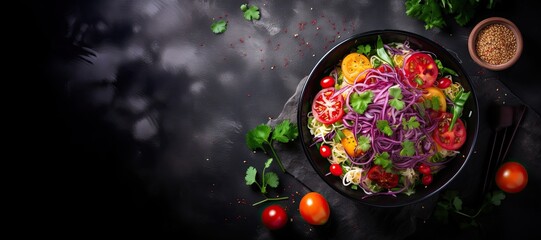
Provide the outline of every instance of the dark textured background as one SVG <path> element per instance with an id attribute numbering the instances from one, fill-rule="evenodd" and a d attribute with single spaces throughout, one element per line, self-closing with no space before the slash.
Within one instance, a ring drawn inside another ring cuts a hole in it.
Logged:
<path id="1" fill-rule="evenodd" d="M 193 233 L 199 238 L 237 237 L 244 239 L 295 238 L 413 239 L 426 237 L 467 238 L 516 238 L 539 235 L 537 213 L 541 212 L 540 202 L 535 196 L 540 188 L 541 122 L 541 81 L 536 78 L 541 34 L 538 27 L 528 27 L 537 12 L 535 1 L 500 1 L 493 10 L 481 9 L 468 25 L 460 27 L 450 20 L 446 29 L 424 30 L 424 23 L 406 16 L 403 1 L 293 1 L 286 3 L 270 1 L 250 1 L 261 8 L 261 20 L 252 22 L 244 20 L 239 7 L 244 1 L 52 1 L 25 5 L 25 51 L 21 58 L 33 68 L 23 73 L 29 87 L 20 92 L 22 99 L 36 99 L 26 106 L 29 122 L 26 129 L 33 148 L 19 153 L 32 159 L 33 167 L 23 175 L 37 178 L 19 191 L 29 195 L 23 202 L 27 211 L 12 222 L 31 225 L 36 233 L 75 236 L 112 234 L 116 236 L 170 235 L 182 238 Z M 310 188 L 322 192 L 331 204 L 332 217 L 328 224 L 317 228 L 304 223 L 298 213 L 298 201 L 309 190 L 290 175 L 280 175 L 281 185 L 275 194 L 291 198 L 282 202 L 292 220 L 283 230 L 272 232 L 263 227 L 259 219 L 263 206 L 252 207 L 251 204 L 262 199 L 255 189 L 244 185 L 244 171 L 251 165 L 261 168 L 266 157 L 262 152 L 253 153 L 246 147 L 244 136 L 249 129 L 278 117 L 300 82 L 324 53 L 343 39 L 354 34 L 375 29 L 398 29 L 413 32 L 434 40 L 455 54 L 472 79 L 480 103 L 481 125 L 476 152 L 463 171 L 448 188 L 460 190 L 466 201 L 473 201 L 479 191 L 480 176 L 491 142 L 489 107 L 493 104 L 526 104 L 528 109 L 508 158 L 524 163 L 530 174 L 530 183 L 522 193 L 509 195 L 491 214 L 481 217 L 481 229 L 459 230 L 456 225 L 441 225 L 431 217 L 421 218 L 428 211 L 418 205 L 396 209 L 372 209 L 347 200 L 324 184 L 302 157 L 294 162 L 286 160 L 302 153 L 298 142 L 280 148 L 289 171 Z M 468 34 L 475 23 L 489 16 L 507 17 L 521 29 L 524 40 L 524 52 L 518 62 L 506 71 L 492 72 L 475 65 L 466 51 Z M 222 18 L 228 21 L 228 30 L 220 35 L 213 34 L 209 27 L 213 20 Z"/>

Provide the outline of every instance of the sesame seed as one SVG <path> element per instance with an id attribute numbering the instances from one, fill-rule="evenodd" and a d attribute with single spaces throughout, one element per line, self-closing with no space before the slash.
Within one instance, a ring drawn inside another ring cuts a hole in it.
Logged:
<path id="1" fill-rule="evenodd" d="M 476 51 L 479 57 L 484 61 L 490 64 L 494 65 L 498 65 L 503 64 L 509 61 L 513 57 L 517 50 L 517 41 L 515 36 L 513 32 L 509 28 L 502 24 L 490 24 L 482 29 L 479 33 L 476 43 Z"/>

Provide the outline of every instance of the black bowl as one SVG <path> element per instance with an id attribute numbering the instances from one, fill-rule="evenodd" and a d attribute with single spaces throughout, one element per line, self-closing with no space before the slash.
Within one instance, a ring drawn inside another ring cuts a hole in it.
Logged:
<path id="1" fill-rule="evenodd" d="M 351 37 L 338 44 L 324 55 L 312 70 L 303 88 L 298 107 L 298 115 L 299 133 L 304 151 L 310 163 L 320 177 L 336 191 L 354 200 L 371 206 L 386 207 L 394 207 L 403 206 L 421 201 L 439 192 L 455 178 L 465 165 L 472 154 L 477 139 L 479 122 L 478 103 L 475 92 L 468 76 L 456 58 L 440 45 L 424 37 L 413 33 L 397 30 L 378 30 L 358 34 Z M 317 147 L 310 145 L 314 142 L 307 126 L 307 114 L 311 109 L 312 100 L 321 88 L 319 84 L 322 77 L 328 75 L 335 64 L 354 48 L 360 44 L 375 44 L 379 34 L 384 43 L 409 41 L 411 49 L 430 51 L 438 56 L 443 65 L 456 71 L 459 76 L 452 79 L 461 83 L 465 91 L 471 91 L 469 100 L 465 103 L 462 119 L 467 127 L 467 140 L 460 150 L 460 154 L 456 156 L 439 172 L 435 175 L 432 183 L 426 187 L 416 187 L 416 193 L 409 196 L 401 193 L 395 196 L 385 195 L 378 195 L 365 198 L 366 194 L 361 190 L 354 190 L 347 186 L 343 186 L 340 178 L 331 175 L 325 176 L 329 171 L 330 162 L 321 156 Z"/>

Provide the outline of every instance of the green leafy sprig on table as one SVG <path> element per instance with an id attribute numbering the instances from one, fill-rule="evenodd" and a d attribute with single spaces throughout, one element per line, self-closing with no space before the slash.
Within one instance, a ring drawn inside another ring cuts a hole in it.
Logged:
<path id="1" fill-rule="evenodd" d="M 243 12 L 243 17 L 247 20 L 249 21 L 254 20 L 259 20 L 261 16 L 260 12 L 258 7 L 254 5 L 242 4 L 239 9 Z M 212 23 L 210 27 L 213 33 L 218 34 L 224 33 L 227 29 L 227 21 L 223 20 L 217 20 Z"/>
<path id="2" fill-rule="evenodd" d="M 446 224 L 449 222 L 449 218 L 451 214 L 456 214 L 462 217 L 459 222 L 461 228 L 475 227 L 479 226 L 477 219 L 481 214 L 490 212 L 492 208 L 501 204 L 501 201 L 505 199 L 505 195 L 502 191 L 498 190 L 491 192 L 487 193 L 485 197 L 481 206 L 477 210 L 469 208 L 463 206 L 463 202 L 459 195 L 459 191 L 448 190 L 441 196 L 437 203 L 436 208 L 433 214 L 436 219 Z"/>
<path id="3" fill-rule="evenodd" d="M 406 11 L 406 15 L 425 22 L 425 28 L 426 30 L 434 28 L 443 28 L 446 24 L 445 16 L 453 17 L 456 22 L 461 26 L 466 25 L 474 16 L 479 7 L 484 5 L 488 9 L 492 9 L 495 4 L 495 0 L 406 0 L 405 3 Z"/>
<path id="4" fill-rule="evenodd" d="M 267 186 L 275 188 L 279 185 L 279 178 L 277 174 L 273 172 L 265 172 L 267 168 L 269 168 L 273 160 L 271 157 L 265 163 L 264 167 L 261 174 L 261 183 L 256 180 L 257 172 L 256 168 L 251 166 L 247 169 L 245 177 L 246 185 L 251 185 L 255 183 L 259 188 L 261 192 L 266 198 L 263 200 L 253 204 L 253 206 L 263 203 L 267 201 L 278 200 L 283 200 L 288 199 L 288 197 L 284 197 L 270 198 L 266 197 L 267 190 Z"/>
<path id="5" fill-rule="evenodd" d="M 251 150 L 255 151 L 259 149 L 268 154 L 267 149 L 270 150 L 270 154 L 278 163 L 283 173 L 285 173 L 285 169 L 282 163 L 273 146 L 273 142 L 276 141 L 283 143 L 287 143 L 294 140 L 298 137 L 298 130 L 297 126 L 286 119 L 281 122 L 274 127 L 274 129 L 270 126 L 266 124 L 261 124 L 249 131 L 246 135 L 246 141 L 247 145 Z"/>

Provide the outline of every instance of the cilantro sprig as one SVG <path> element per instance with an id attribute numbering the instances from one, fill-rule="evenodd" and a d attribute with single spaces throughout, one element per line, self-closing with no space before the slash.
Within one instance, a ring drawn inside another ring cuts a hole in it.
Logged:
<path id="1" fill-rule="evenodd" d="M 287 143 L 294 140 L 298 137 L 298 127 L 287 119 L 281 122 L 274 127 L 274 129 L 270 126 L 266 124 L 261 124 L 247 132 L 246 137 L 246 143 L 249 148 L 253 151 L 260 149 L 266 154 L 268 154 L 267 148 L 272 156 L 278 163 L 283 173 L 285 173 L 285 169 L 280 159 L 275 150 L 273 144 L 275 140 L 282 143 Z"/>
<path id="2" fill-rule="evenodd" d="M 389 95 L 393 98 L 389 100 L 389 105 L 396 109 L 397 110 L 402 110 L 405 106 L 405 105 L 404 101 L 400 100 L 403 98 L 400 87 L 397 85 L 394 86 L 389 88 Z"/>
<path id="3" fill-rule="evenodd" d="M 476 218 L 482 214 L 490 212 L 493 207 L 501 205 L 502 200 L 504 200 L 506 196 L 502 191 L 498 190 L 493 191 L 486 194 L 482 204 L 477 210 L 464 206 L 462 199 L 459 195 L 459 192 L 454 190 L 446 190 L 440 197 L 437 203 L 436 208 L 433 214 L 436 219 L 446 224 L 449 222 L 449 218 L 451 214 L 456 214 L 463 217 L 460 221 L 460 227 L 463 228 L 480 226 Z"/>
<path id="4" fill-rule="evenodd" d="M 242 4 L 240 7 L 240 8 L 243 13 L 244 18 L 249 21 L 252 20 L 259 20 L 260 18 L 260 12 L 258 7 L 254 5 Z"/>
<path id="5" fill-rule="evenodd" d="M 366 110 L 368 108 L 368 104 L 372 103 L 373 101 L 374 95 L 372 91 L 368 90 L 360 93 L 356 93 L 356 92 L 350 95 L 350 104 L 354 111 L 360 114 L 363 114 Z"/>
<path id="6" fill-rule="evenodd" d="M 245 179 L 246 185 L 252 185 L 255 183 L 258 187 L 263 195 L 266 196 L 264 200 L 257 202 L 252 205 L 253 206 L 263 203 L 267 201 L 282 200 L 288 199 L 288 197 L 284 197 L 270 198 L 266 197 L 267 190 L 267 186 L 269 187 L 276 188 L 279 184 L 279 178 L 277 174 L 273 172 L 265 172 L 270 166 L 273 160 L 271 157 L 265 163 L 264 167 L 261 174 L 261 182 L 257 182 L 257 169 L 251 165 L 246 171 Z"/>
<path id="7" fill-rule="evenodd" d="M 220 34 L 226 31 L 227 29 L 227 22 L 224 20 L 219 20 L 212 23 L 210 29 L 211 27 L 212 32 L 216 34 Z"/>
<path id="8" fill-rule="evenodd" d="M 386 120 L 377 120 L 376 125 L 377 129 L 383 133 L 388 136 L 391 136 L 393 133 L 393 131 L 390 126 L 388 121 Z"/>

